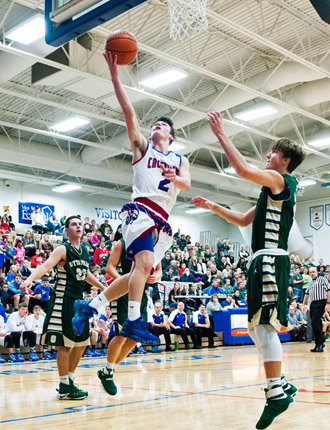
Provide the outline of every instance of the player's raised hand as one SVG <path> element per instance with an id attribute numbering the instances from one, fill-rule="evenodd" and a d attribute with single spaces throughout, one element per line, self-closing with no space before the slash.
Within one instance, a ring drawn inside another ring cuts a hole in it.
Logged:
<path id="1" fill-rule="evenodd" d="M 197 196 L 191 200 L 191 204 L 195 205 L 194 206 L 206 209 L 210 209 L 211 202 L 208 200 L 200 196 Z"/>
<path id="2" fill-rule="evenodd" d="M 104 51 L 103 55 L 108 65 L 112 79 L 117 78 L 118 78 L 117 58 L 117 55 L 113 56 L 112 55 L 110 50 L 105 50 L 105 53 Z"/>
<path id="3" fill-rule="evenodd" d="M 214 111 L 207 113 L 207 118 L 213 132 L 216 136 L 224 131 L 223 128 L 223 121 L 224 115 L 218 112 Z"/>
<path id="4" fill-rule="evenodd" d="M 172 167 L 166 168 L 164 165 L 160 164 L 160 167 L 163 172 L 164 175 L 166 179 L 171 180 L 169 181 L 173 182 L 176 180 L 177 176 L 175 167 Z"/>
<path id="5" fill-rule="evenodd" d="M 33 284 L 33 282 L 28 279 L 24 280 L 20 286 L 21 291 L 27 291 Z"/>

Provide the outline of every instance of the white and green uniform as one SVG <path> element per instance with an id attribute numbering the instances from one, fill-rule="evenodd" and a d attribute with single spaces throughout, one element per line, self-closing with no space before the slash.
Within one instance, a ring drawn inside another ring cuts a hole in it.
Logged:
<path id="1" fill-rule="evenodd" d="M 249 327 L 252 328 L 259 324 L 270 324 L 278 331 L 284 331 L 288 329 L 287 312 L 287 290 L 289 282 L 290 263 L 287 250 L 289 233 L 293 223 L 295 208 L 295 197 L 297 185 L 297 179 L 290 175 L 284 173 L 285 189 L 279 194 L 274 196 L 269 188 L 263 187 L 259 196 L 254 216 L 252 236 L 252 248 L 254 256 L 249 269 L 248 280 L 248 311 Z"/>
<path id="2" fill-rule="evenodd" d="M 84 245 L 80 245 L 79 249 L 75 248 L 68 241 L 62 245 L 66 247 L 66 261 L 64 266 L 57 265 L 57 270 L 56 281 L 48 309 L 43 329 L 43 343 L 50 345 L 64 346 L 69 347 L 89 345 L 89 335 L 88 324 L 85 325 L 83 333 L 79 336 L 75 336 L 72 326 L 73 310 L 74 303 L 76 299 L 82 299 L 89 265 L 89 257 L 88 252 Z"/>

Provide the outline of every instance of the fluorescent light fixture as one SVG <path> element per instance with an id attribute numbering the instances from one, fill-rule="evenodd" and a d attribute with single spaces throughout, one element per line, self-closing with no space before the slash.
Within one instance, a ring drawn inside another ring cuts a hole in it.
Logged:
<path id="1" fill-rule="evenodd" d="M 261 106 L 253 109 L 249 109 L 245 111 L 243 111 L 234 115 L 237 118 L 241 120 L 246 121 L 252 120 L 264 117 L 278 112 L 276 109 L 270 106 Z"/>
<path id="2" fill-rule="evenodd" d="M 202 208 L 197 208 L 199 207 L 191 209 L 190 209 L 186 211 L 184 212 L 188 214 L 193 214 L 204 213 L 211 212 L 210 210 Z"/>
<path id="3" fill-rule="evenodd" d="M 52 188 L 52 191 L 55 192 L 64 193 L 76 190 L 81 189 L 81 186 L 77 185 L 70 184 L 67 184 L 58 186 Z"/>
<path id="4" fill-rule="evenodd" d="M 317 184 L 316 183 L 316 181 L 312 179 L 302 179 L 304 180 L 299 180 L 299 185 L 297 186 L 302 187 L 307 187 L 313 185 Z"/>
<path id="5" fill-rule="evenodd" d="M 186 77 L 187 77 L 187 73 L 173 69 L 168 71 L 161 73 L 149 78 L 139 82 L 142 85 L 150 88 L 155 89 L 173 82 L 180 80 Z"/>
<path id="6" fill-rule="evenodd" d="M 182 149 L 185 149 L 185 145 L 181 144 L 174 142 L 176 143 L 172 143 L 169 147 L 169 150 L 174 152 L 178 151 Z"/>
<path id="7" fill-rule="evenodd" d="M 318 140 L 309 141 L 308 144 L 315 147 L 325 147 L 330 146 L 330 137 L 325 137 L 327 138 L 316 139 Z"/>
<path id="8" fill-rule="evenodd" d="M 72 130 L 81 126 L 89 123 L 89 120 L 87 119 L 77 117 L 73 117 L 73 118 L 68 119 L 53 125 L 50 128 L 57 131 L 64 132 L 71 130 Z"/>
<path id="9" fill-rule="evenodd" d="M 5 37 L 11 40 L 27 45 L 44 36 L 45 34 L 45 21 L 43 17 L 39 16 L 27 21 L 18 27 L 8 33 L 5 34 Z"/>

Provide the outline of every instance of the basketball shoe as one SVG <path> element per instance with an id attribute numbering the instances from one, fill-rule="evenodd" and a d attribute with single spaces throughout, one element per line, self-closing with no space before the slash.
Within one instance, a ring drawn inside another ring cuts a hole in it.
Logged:
<path id="1" fill-rule="evenodd" d="M 281 377 L 282 383 L 282 388 L 285 393 L 288 394 L 293 397 L 297 394 L 298 390 L 298 388 L 292 384 L 287 381 L 286 381 L 284 376 Z"/>
<path id="2" fill-rule="evenodd" d="M 269 427 L 279 415 L 286 411 L 294 402 L 294 398 L 288 394 L 285 398 L 281 399 L 276 399 L 277 396 L 274 396 L 274 398 L 266 398 L 266 403 L 262 414 L 259 420 L 256 425 L 256 429 L 265 429 Z M 265 389 L 265 393 L 267 393 L 268 389 Z"/>
<path id="3" fill-rule="evenodd" d="M 105 372 L 105 369 L 97 371 L 97 375 L 101 382 L 101 384 L 104 390 L 110 395 L 116 395 L 117 391 L 117 388 L 113 380 L 114 372 L 114 370 L 112 370 L 108 373 Z"/>
<path id="4" fill-rule="evenodd" d="M 125 321 L 120 332 L 120 336 L 130 339 L 134 340 L 136 342 L 152 345 L 160 344 L 160 339 L 156 336 L 149 332 L 147 324 L 141 315 L 137 320 L 131 321 L 128 319 Z"/>
<path id="5" fill-rule="evenodd" d="M 56 389 L 57 393 L 57 398 L 60 400 L 81 400 L 85 399 L 88 395 L 88 391 L 81 390 L 76 386 L 75 386 L 73 382 L 70 378 L 69 380 L 70 384 L 69 385 L 61 383 L 60 383 L 58 388 Z"/>
<path id="6" fill-rule="evenodd" d="M 91 318 L 97 311 L 96 309 L 89 306 L 89 302 L 85 300 L 76 300 L 74 304 L 74 317 L 72 318 L 72 322 L 73 330 L 76 335 L 76 336 L 80 336 L 82 334 L 85 323 L 88 322 L 89 318 Z"/>

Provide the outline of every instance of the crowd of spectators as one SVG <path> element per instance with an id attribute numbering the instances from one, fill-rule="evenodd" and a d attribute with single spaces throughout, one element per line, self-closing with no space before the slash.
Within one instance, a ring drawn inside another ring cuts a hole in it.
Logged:
<path id="1" fill-rule="evenodd" d="M 209 337 L 209 346 L 213 344 L 207 330 L 213 333 L 213 312 L 225 309 L 243 307 L 247 306 L 246 282 L 249 253 L 243 244 L 235 257 L 231 241 L 218 239 L 215 247 L 197 242 L 193 244 L 190 235 L 182 234 L 179 229 L 174 235 L 172 245 L 162 260 L 162 282 L 173 282 L 165 311 L 169 319 L 159 323 L 158 306 L 154 308 L 155 304 L 160 302 L 160 295 L 157 284 L 150 286 L 149 309 L 151 313 L 149 320 L 151 330 L 155 332 L 180 334 L 187 348 L 188 343 L 187 336 L 191 338 L 194 347 L 201 347 L 200 335 Z M 46 225 L 37 206 L 32 217 L 32 228 L 25 231 L 23 235 L 17 236 L 11 217 L 5 215 L 1 218 L 0 231 L 0 345 L 9 348 L 9 354 L 15 345 L 17 358 L 22 358 L 16 338 L 8 325 L 9 316 L 14 313 L 23 334 L 27 330 L 24 317 L 34 315 L 36 308 L 43 322 L 54 283 L 56 274 L 52 271 L 34 284 L 30 290 L 24 290 L 20 285 L 37 266 L 44 263 L 59 244 L 67 240 L 64 228 L 67 212 L 59 221 L 54 213 Z M 308 304 L 306 309 L 300 309 L 309 279 L 308 270 L 313 263 L 313 259 L 305 260 L 296 255 L 291 255 L 290 285 L 288 287 L 288 317 L 294 328 L 291 333 L 292 340 L 312 340 Z M 108 219 L 100 225 L 86 216 L 83 223 L 84 231 L 82 242 L 89 252 L 91 273 L 106 285 L 106 275 L 105 268 L 113 246 L 122 236 L 120 224 L 114 233 Z M 110 326 L 112 319 L 110 308 L 101 315 L 107 315 L 106 320 L 102 322 L 102 318 L 91 322 L 91 345 L 85 353 L 89 356 L 105 354 L 109 336 L 113 335 Z M 30 344 L 30 359 L 36 359 L 34 337 L 29 334 L 27 339 L 21 335 L 21 345 Z M 325 265 L 321 258 L 317 267 L 320 276 L 330 278 L 330 265 Z M 330 331 L 330 316 L 325 314 L 323 324 L 325 334 Z M 86 298 L 96 293 L 88 283 L 86 289 Z M 178 314 L 183 323 L 182 328 L 172 322 Z M 44 350 L 45 358 L 55 357 L 56 352 Z M 98 341 L 102 345 L 100 353 L 95 347 Z M 169 339 L 166 335 L 166 350 L 170 349 Z M 40 343 L 40 336 L 35 340 Z M 26 314 L 22 317 L 23 310 Z M 183 311 L 185 318 L 181 316 Z"/>

